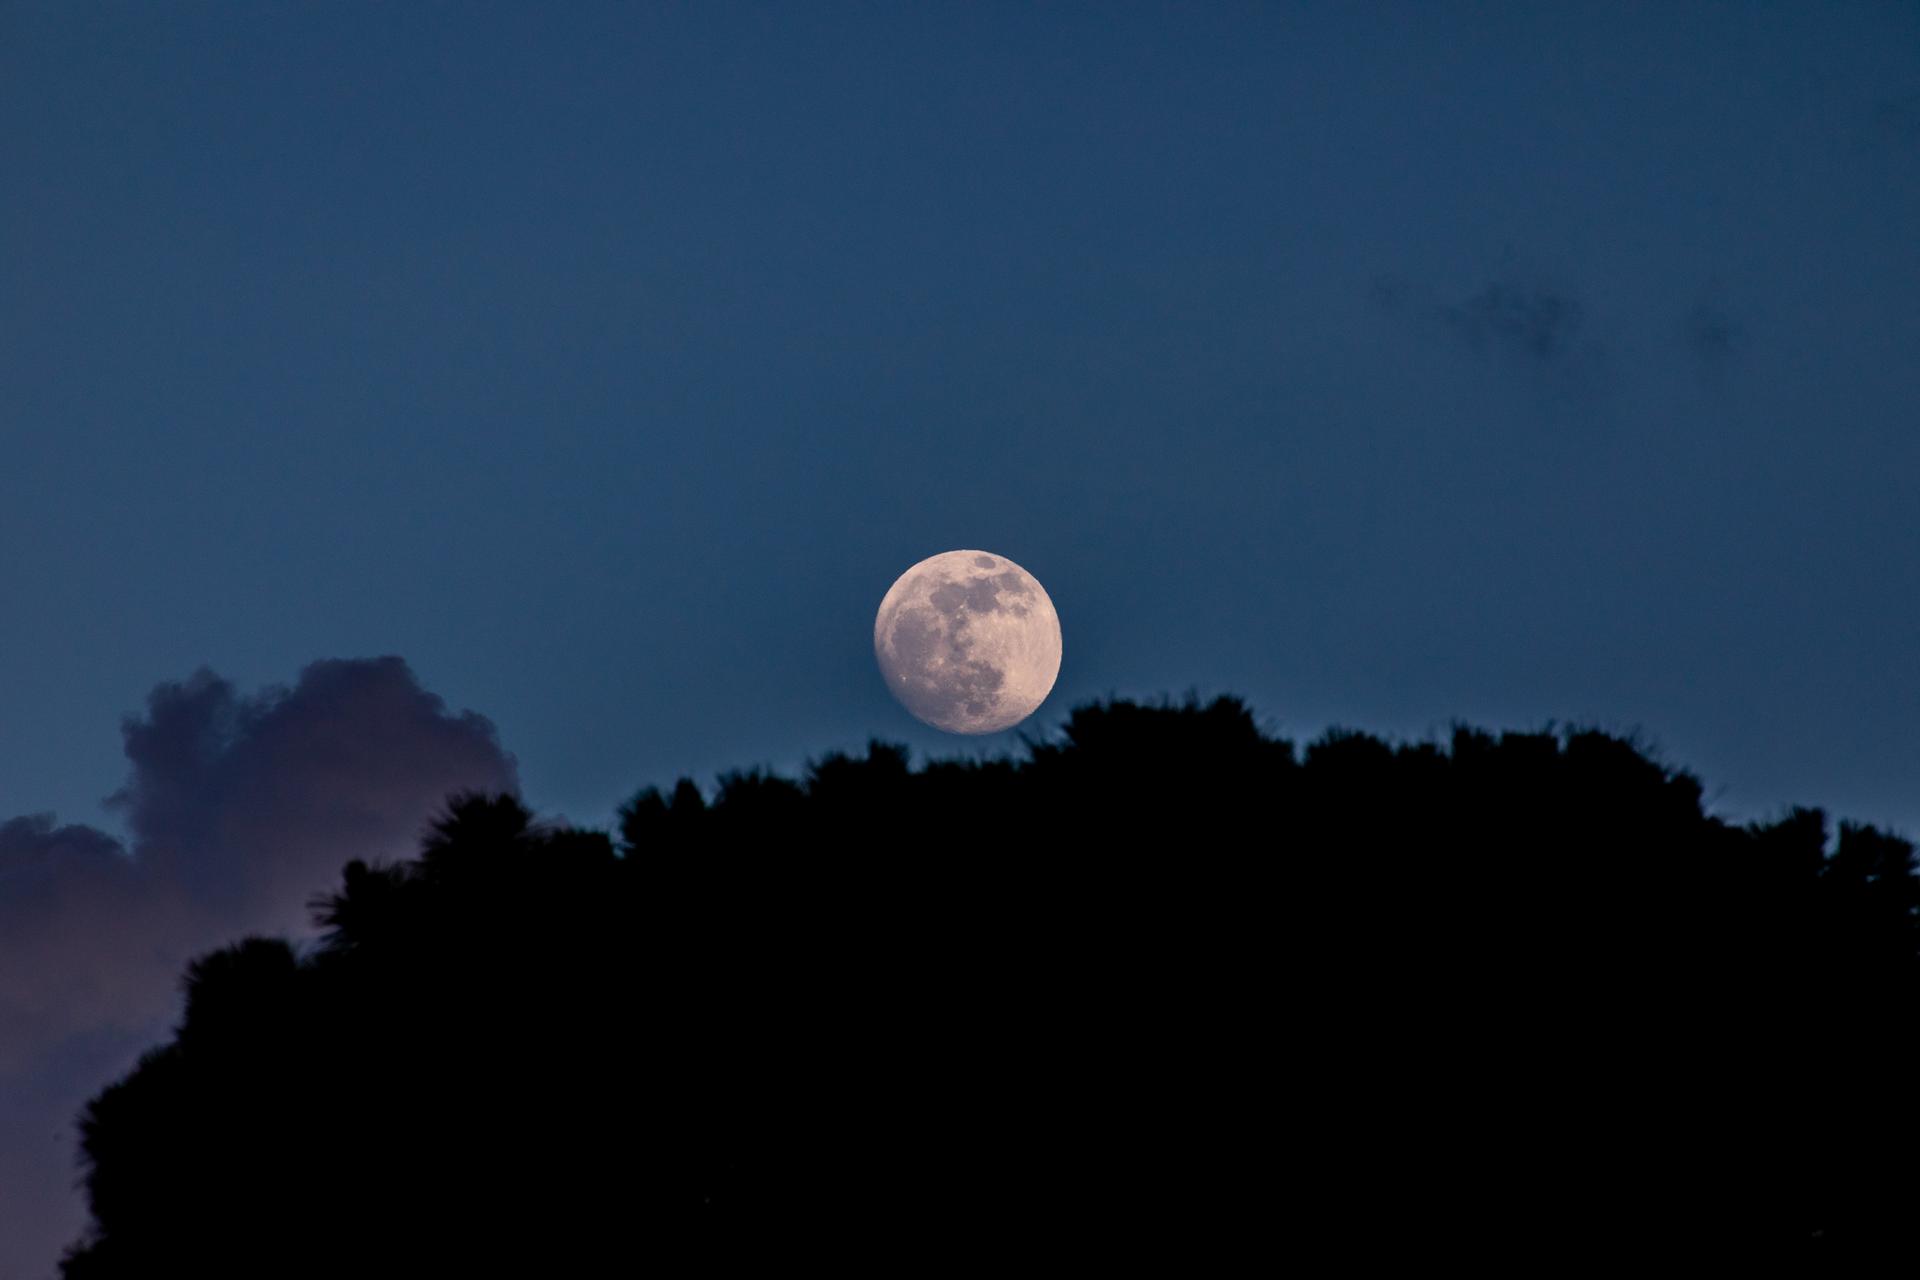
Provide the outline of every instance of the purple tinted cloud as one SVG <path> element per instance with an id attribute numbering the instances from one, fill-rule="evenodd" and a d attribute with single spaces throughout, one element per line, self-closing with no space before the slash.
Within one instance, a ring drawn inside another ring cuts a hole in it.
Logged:
<path id="1" fill-rule="evenodd" d="M 487 719 L 471 712 L 451 714 L 398 657 L 315 662 L 293 686 L 246 695 L 208 671 L 154 689 L 145 712 L 122 726 L 131 776 L 109 803 L 126 817 L 130 846 L 97 829 L 36 814 L 0 822 L 0 1255 L 0 1275 L 49 1274 L 60 1249 L 77 1235 L 83 1215 L 75 1183 L 73 1116 L 86 1097 L 128 1067 L 175 1015 L 175 980 L 187 957 L 250 932 L 305 933 L 308 899 L 331 885 L 346 859 L 404 857 L 448 794 L 463 789 L 518 792 L 516 768 Z"/>

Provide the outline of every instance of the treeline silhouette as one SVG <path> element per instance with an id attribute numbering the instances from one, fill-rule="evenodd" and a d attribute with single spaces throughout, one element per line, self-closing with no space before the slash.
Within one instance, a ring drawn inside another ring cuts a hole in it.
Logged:
<path id="1" fill-rule="evenodd" d="M 542 826 L 511 797 L 458 797 L 405 865 L 352 864 L 316 908 L 325 939 L 307 950 L 254 938 L 194 962 L 178 1034 L 86 1107 L 81 1144 L 94 1224 L 64 1262 L 70 1277 L 617 1273 L 811 1265 L 906 1274 L 938 1265 L 1220 1267 L 1307 1260 L 1574 1259 L 1623 1248 L 1653 1259 L 1680 1248 L 1830 1250 L 1905 1243 L 1920 1202 L 1915 859 L 1907 841 L 1805 810 L 1742 828 L 1705 814 L 1698 781 L 1607 733 L 1456 733 L 1443 745 L 1333 732 L 1302 749 L 1263 733 L 1242 703 L 1089 704 L 1017 761 L 910 763 L 896 746 L 822 758 L 797 780 L 752 771 L 636 796 L 615 835 Z"/>

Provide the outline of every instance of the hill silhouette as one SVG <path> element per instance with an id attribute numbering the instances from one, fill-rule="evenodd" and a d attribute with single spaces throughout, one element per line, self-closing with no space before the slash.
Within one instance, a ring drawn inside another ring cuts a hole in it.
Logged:
<path id="1" fill-rule="evenodd" d="M 948 1263 L 1225 1265 L 1246 1259 L 1575 1258 L 1614 1248 L 1856 1249 L 1906 1240 L 1917 1200 L 1916 863 L 1907 841 L 1805 810 L 1750 828 L 1707 815 L 1697 780 L 1607 733 L 1456 733 L 1442 745 L 1334 732 L 1301 749 L 1262 732 L 1241 702 L 1087 705 L 1017 761 L 910 763 L 896 746 L 819 759 L 799 780 L 753 771 L 638 794 L 616 835 L 542 826 L 511 797 L 457 797 L 405 865 L 352 864 L 316 908 L 325 939 L 307 951 L 256 938 L 196 960 L 178 1033 L 88 1105 L 81 1128 L 93 1227 L 64 1263 L 69 1280 L 112 1277 L 740 1269 L 800 1261 L 891 1273 Z"/>

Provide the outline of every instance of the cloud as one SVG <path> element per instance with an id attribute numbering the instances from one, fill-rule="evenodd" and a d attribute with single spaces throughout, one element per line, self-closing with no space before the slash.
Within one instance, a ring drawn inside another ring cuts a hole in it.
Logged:
<path id="1" fill-rule="evenodd" d="M 1585 308 L 1576 297 L 1540 286 L 1524 286 L 1495 280 L 1462 302 L 1441 307 L 1440 318 L 1477 349 L 1497 349 L 1542 362 L 1562 361 L 1575 350 L 1575 340 L 1585 319 Z"/>
<path id="2" fill-rule="evenodd" d="M 1710 282 L 1685 313 L 1681 325 L 1681 337 L 1687 353 L 1700 369 L 1709 373 L 1720 373 L 1740 355 L 1746 344 L 1746 333 L 1725 300 L 1723 287 L 1716 280 Z"/>
<path id="3" fill-rule="evenodd" d="M 1404 275 L 1384 275 L 1373 280 L 1369 293 L 1373 308 L 1412 335 L 1421 337 L 1449 356 L 1499 371 L 1553 401 L 1585 402 L 1606 394 L 1616 381 L 1610 345 L 1589 332 L 1589 306 L 1578 293 L 1548 283 L 1514 267 L 1505 266 L 1462 294 L 1439 294 Z"/>
<path id="4" fill-rule="evenodd" d="M 451 714 L 398 657 L 315 662 L 291 686 L 248 695 L 208 671 L 154 688 L 145 712 L 122 725 L 130 776 L 108 803 L 124 816 L 131 841 L 41 814 L 0 821 L 0 1192 L 0 1232 L 14 1256 L 44 1270 L 77 1230 L 82 1214 L 74 1183 L 72 1117 L 85 1098 L 127 1067 L 174 1015 L 176 978 L 187 957 L 249 932 L 304 932 L 307 900 L 330 885 L 349 858 L 398 858 L 413 852 L 422 828 L 451 791 L 518 791 L 516 769 L 488 720 L 471 712 Z"/>
<path id="5" fill-rule="evenodd" d="M 154 895 L 117 840 L 93 828 L 76 825 L 55 827 L 51 815 L 32 815 L 0 824 L 0 1079 L 31 1064 L 39 1048 L 82 1029 L 102 1030 L 148 1019 L 154 992 L 164 995 L 169 986 L 148 959 L 155 929 L 173 921 L 176 906 Z"/>
<path id="6" fill-rule="evenodd" d="M 1601 314 L 1577 291 L 1549 283 L 1545 276 L 1508 263 L 1489 275 L 1483 283 L 1459 293 L 1439 293 L 1402 274 L 1375 277 L 1368 292 L 1373 309 L 1414 335 L 1423 336 L 1454 357 L 1500 370 L 1553 396 L 1583 399 L 1612 392 L 1629 376 L 1646 376 L 1666 367 L 1665 352 L 1674 352 L 1702 376 L 1717 376 L 1735 367 L 1749 346 L 1750 332 L 1717 275 L 1704 280 L 1683 307 L 1650 309 L 1644 315 Z"/>
<path id="7" fill-rule="evenodd" d="M 55 828 L 52 813 L 20 817 L 0 824 L 0 884 L 24 883 L 53 875 L 57 867 L 70 858 L 77 865 L 102 865 L 104 860 L 121 856 L 123 851 L 118 841 L 96 829 L 77 824 Z"/>
<path id="8" fill-rule="evenodd" d="M 410 855 L 422 822 L 449 792 L 465 787 L 517 790 L 513 762 L 501 752 L 491 723 L 471 712 L 451 716 L 440 699 L 421 688 L 403 660 L 318 661 L 306 668 L 296 686 L 246 697 L 208 671 L 152 691 L 145 717 L 127 721 L 123 731 L 133 777 L 108 803 L 126 815 L 138 860 L 211 905 L 277 915 L 282 928 L 301 927 L 306 895 L 329 884 L 347 857 Z"/>
<path id="9" fill-rule="evenodd" d="M 1428 332 L 1447 335 L 1463 347 L 1484 356 L 1497 356 L 1540 367 L 1563 366 L 1598 355 L 1600 343 L 1582 339 L 1586 326 L 1588 307 L 1578 296 L 1566 290 L 1505 274 L 1492 278 L 1463 297 L 1443 302 L 1405 276 L 1390 274 L 1375 278 L 1370 289 L 1371 302 L 1378 310 Z"/>
<path id="10" fill-rule="evenodd" d="M 1920 92 L 1901 97 L 1882 100 L 1874 104 L 1873 113 L 1874 123 L 1882 133 L 1904 144 L 1920 144 Z"/>

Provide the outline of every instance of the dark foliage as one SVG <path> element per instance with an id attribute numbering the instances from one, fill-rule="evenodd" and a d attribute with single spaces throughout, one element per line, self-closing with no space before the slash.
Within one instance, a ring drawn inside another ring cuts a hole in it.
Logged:
<path id="1" fill-rule="evenodd" d="M 1603 733 L 1457 734 L 1445 746 L 1332 734 L 1298 753 L 1226 699 L 1202 706 L 1089 705 L 1020 762 L 909 766 L 899 748 L 822 759 L 798 782 L 754 772 L 638 796 L 623 810 L 620 837 L 540 827 L 510 798 L 459 798 L 406 866 L 351 865 L 319 909 L 326 940 L 308 956 L 255 939 L 197 961 L 179 1034 L 87 1108 L 83 1143 L 95 1228 L 66 1264 L 67 1276 L 538 1274 L 827 1267 L 911 1275 L 951 1261 L 1050 1268 L 1122 1261 L 1165 1273 L 1329 1252 L 1343 1259 L 1578 1258 L 1606 1249 L 1856 1248 L 1904 1239 L 1920 1198 L 1914 850 L 1904 841 L 1805 811 L 1747 830 L 1704 816 L 1698 783 Z"/>

